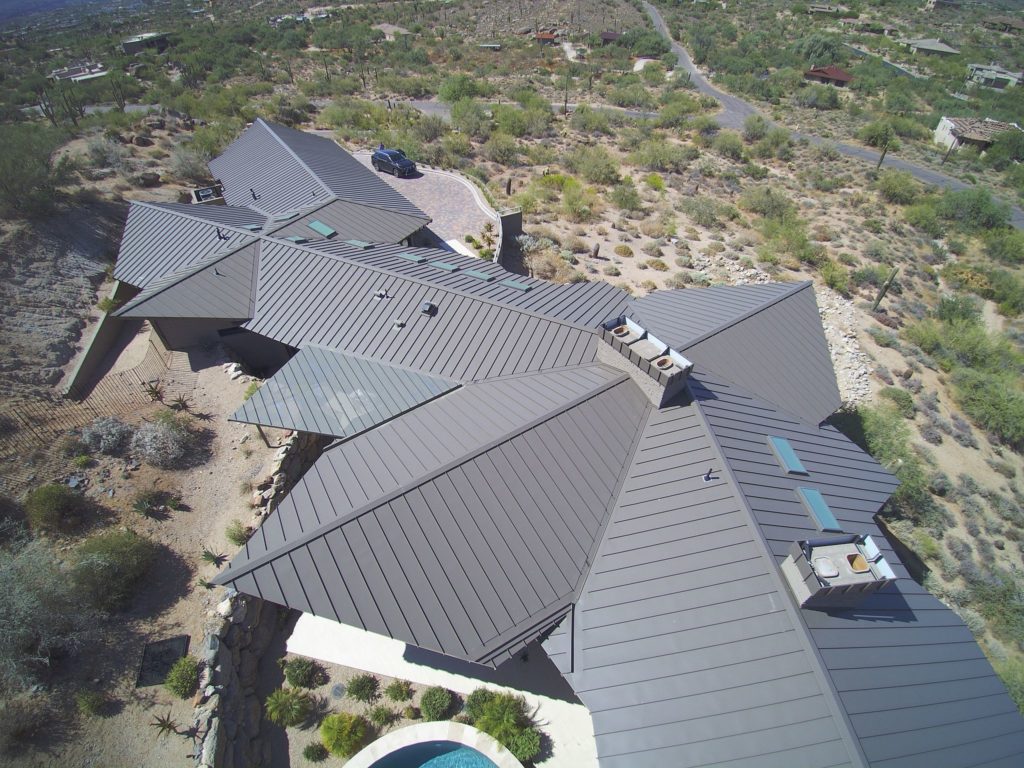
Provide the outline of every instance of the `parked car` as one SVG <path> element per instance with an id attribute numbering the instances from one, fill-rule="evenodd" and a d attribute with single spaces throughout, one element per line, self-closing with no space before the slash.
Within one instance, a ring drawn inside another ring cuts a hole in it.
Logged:
<path id="1" fill-rule="evenodd" d="M 371 160 L 374 169 L 380 172 L 387 172 L 397 176 L 410 176 L 416 173 L 416 164 L 407 158 L 403 151 L 399 149 L 379 149 L 373 153 Z"/>

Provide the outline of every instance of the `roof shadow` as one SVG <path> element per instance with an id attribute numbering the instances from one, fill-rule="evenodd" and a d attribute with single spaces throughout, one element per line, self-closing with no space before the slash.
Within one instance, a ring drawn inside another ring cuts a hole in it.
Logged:
<path id="1" fill-rule="evenodd" d="M 908 623 L 918 623 L 918 619 L 902 593 L 899 582 L 864 599 L 862 603 L 854 607 L 826 609 L 806 609 L 825 614 L 832 618 L 859 622 Z"/>
<path id="2" fill-rule="evenodd" d="M 402 657 L 409 663 L 418 664 L 483 681 L 492 683 L 575 704 L 581 703 L 574 693 L 572 688 L 551 661 L 538 642 L 533 642 L 522 651 L 495 668 L 455 658 L 407 644 Z"/>

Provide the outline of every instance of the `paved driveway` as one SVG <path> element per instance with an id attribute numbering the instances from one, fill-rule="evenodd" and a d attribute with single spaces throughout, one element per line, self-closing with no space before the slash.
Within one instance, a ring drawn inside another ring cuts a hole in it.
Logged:
<path id="1" fill-rule="evenodd" d="M 437 246 L 470 254 L 465 245 L 465 235 L 479 236 L 487 222 L 497 225 L 497 218 L 473 183 L 454 174 L 424 168 L 419 176 L 411 178 L 399 178 L 386 174 L 377 174 L 387 183 L 433 219 L 429 228 L 438 238 Z M 360 150 L 352 155 L 367 167 L 371 167 L 370 151 Z"/>

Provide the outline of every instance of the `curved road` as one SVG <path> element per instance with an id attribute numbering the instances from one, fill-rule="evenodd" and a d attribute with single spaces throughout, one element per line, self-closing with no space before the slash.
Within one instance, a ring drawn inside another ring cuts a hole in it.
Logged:
<path id="1" fill-rule="evenodd" d="M 662 16 L 654 6 L 645 1 L 643 5 L 657 31 L 669 40 L 672 52 L 676 54 L 680 63 L 689 73 L 692 81 L 698 92 L 714 97 L 722 104 L 722 111 L 717 117 L 719 124 L 726 128 L 742 130 L 744 121 L 752 114 L 763 114 L 758 108 L 744 100 L 715 88 L 696 67 L 685 48 L 673 39 Z M 887 155 L 884 166 L 908 172 L 921 182 L 941 188 L 956 190 L 971 188 L 966 183 L 934 170 L 908 162 L 892 155 Z M 805 139 L 813 145 L 831 143 L 837 151 L 845 155 L 877 164 L 880 153 L 868 148 L 849 144 L 827 141 L 818 136 L 792 131 L 793 137 Z M 1024 209 L 1011 205 L 1011 224 L 1020 229 L 1024 229 Z"/>

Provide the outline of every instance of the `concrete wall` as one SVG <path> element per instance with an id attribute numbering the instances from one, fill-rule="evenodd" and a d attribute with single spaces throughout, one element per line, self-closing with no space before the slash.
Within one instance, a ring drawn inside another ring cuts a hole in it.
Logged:
<path id="1" fill-rule="evenodd" d="M 228 319 L 170 318 L 150 319 L 151 325 L 163 341 L 166 347 L 171 350 L 181 350 L 188 347 L 199 346 L 219 343 L 221 339 L 218 331 L 237 326 L 242 320 Z"/>
<path id="2" fill-rule="evenodd" d="M 498 265 L 503 267 L 507 250 L 514 245 L 517 237 L 523 234 L 522 217 L 521 208 L 499 210 L 498 231 L 498 242 L 495 256 L 495 260 Z"/>
<path id="3" fill-rule="evenodd" d="M 133 319 L 123 319 L 106 313 L 93 328 L 91 336 L 85 343 L 79 355 L 77 363 L 65 382 L 63 394 L 73 399 L 78 399 L 86 394 L 85 390 L 89 385 L 93 375 L 108 353 L 127 322 L 138 322 Z M 138 289 L 133 286 L 116 281 L 108 296 L 119 305 L 123 305 L 138 293 Z"/>

